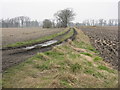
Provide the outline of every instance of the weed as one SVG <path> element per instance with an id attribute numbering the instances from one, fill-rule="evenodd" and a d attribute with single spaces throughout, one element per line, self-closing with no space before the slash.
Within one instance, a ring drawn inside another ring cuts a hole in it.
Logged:
<path id="1" fill-rule="evenodd" d="M 60 82 L 61 86 L 62 84 L 64 88 L 65 87 L 70 88 L 72 86 L 68 84 L 70 83 L 66 82 L 68 81 L 62 80 Z"/>
<path id="2" fill-rule="evenodd" d="M 98 53 L 94 47 L 90 45 L 87 46 L 89 47 L 85 48 L 95 53 Z"/>
<path id="3" fill-rule="evenodd" d="M 2 86 L 2 78 L 0 78 L 0 89 Z"/>
<path id="4" fill-rule="evenodd" d="M 89 68 L 86 68 L 84 72 L 84 73 L 89 74 L 91 74 L 91 76 L 94 72 L 94 70 Z"/>
<path id="5" fill-rule="evenodd" d="M 40 65 L 38 64 L 34 66 L 36 67 L 34 68 L 41 69 L 43 72 L 43 70 L 47 70 L 50 69 L 50 65 L 44 64 Z"/>
<path id="6" fill-rule="evenodd" d="M 89 74 L 97 78 L 102 78 L 104 76 L 99 72 L 94 70 L 94 68 L 86 68 L 84 72 L 84 73 Z"/>
<path id="7" fill-rule="evenodd" d="M 84 63 L 88 66 L 94 66 L 91 64 L 93 63 L 88 61 Z"/>
<path id="8" fill-rule="evenodd" d="M 76 54 L 70 53 L 69 52 L 69 57 L 72 59 L 74 59 L 78 56 Z"/>
<path id="9" fill-rule="evenodd" d="M 85 43 L 81 41 L 82 42 L 74 41 L 73 41 L 76 46 L 80 48 L 85 48 L 86 47 Z"/>
<path id="10" fill-rule="evenodd" d="M 52 58 L 56 58 L 58 60 L 64 59 L 64 53 L 58 52 L 48 51 L 44 53 L 46 55 L 51 57 Z"/>
<path id="11" fill-rule="evenodd" d="M 97 56 L 94 58 L 95 63 L 97 61 L 102 61 L 103 59 L 101 57 Z"/>
<path id="12" fill-rule="evenodd" d="M 104 77 L 100 72 L 96 72 L 92 75 L 95 76 L 96 78 L 100 78 Z"/>
<path id="13" fill-rule="evenodd" d="M 83 52 L 79 54 L 81 54 L 86 55 L 91 57 L 93 56 L 89 53 Z"/>
<path id="14" fill-rule="evenodd" d="M 105 66 L 101 65 L 97 67 L 99 68 L 97 69 L 108 71 L 110 73 L 114 73 L 114 71 Z"/>
<path id="15" fill-rule="evenodd" d="M 71 66 L 72 72 L 75 72 L 81 69 L 81 64 L 80 66 L 77 62 L 76 64 L 72 64 Z"/>

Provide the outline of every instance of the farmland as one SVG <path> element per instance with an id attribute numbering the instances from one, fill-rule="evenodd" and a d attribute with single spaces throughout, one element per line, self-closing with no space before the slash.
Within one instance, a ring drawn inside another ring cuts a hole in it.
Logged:
<path id="1" fill-rule="evenodd" d="M 103 57 L 106 62 L 110 62 L 113 66 L 115 66 L 116 69 L 118 66 L 118 42 L 119 44 L 118 39 L 118 27 L 112 26 L 96 27 L 91 27 L 87 26 L 89 27 L 81 27 L 81 30 L 87 35 L 88 35 L 91 41 L 91 42 L 95 48 L 99 51 L 99 54 Z"/>
<path id="2" fill-rule="evenodd" d="M 48 0 L 29 0 L 31 1 L 19 0 L 15 1 L 11 0 L 13 1 L 7 2 L 8 1 L 1 2 L 2 7 L 1 8 L 2 12 L 2 16 L 0 18 L 0 33 L 1 38 L 0 52 L 1 56 L 0 65 L 1 69 L 0 70 L 0 89 L 15 88 L 36 88 L 40 89 L 45 88 L 51 88 L 55 89 L 64 88 L 68 89 L 77 88 L 91 88 L 95 89 L 100 88 L 100 89 L 105 88 L 120 88 L 119 70 L 120 72 L 119 61 L 119 50 L 120 52 L 119 46 L 120 42 L 119 41 L 119 34 L 118 30 L 120 23 L 119 24 L 118 14 L 120 3 L 118 3 L 118 0 L 103 2 L 103 0 L 94 2 L 93 0 L 89 0 L 89 2 L 86 0 L 54 0 L 46 1 Z"/>
<path id="3" fill-rule="evenodd" d="M 74 33 L 74 29 L 77 33 L 74 39 L 69 39 L 65 42 L 59 45 L 55 46 L 51 49 L 49 49 L 45 52 L 41 51 L 43 49 L 41 48 L 36 48 L 35 50 L 31 50 L 27 52 L 24 52 L 16 54 L 11 54 L 7 59 L 9 62 L 9 58 L 15 56 L 14 61 L 22 59 L 27 55 L 27 56 L 31 56 L 24 61 L 18 64 L 19 65 L 14 65 L 3 72 L 3 75 L 2 84 L 4 88 L 74 88 L 102 88 L 116 88 L 118 83 L 118 74 L 117 70 L 113 69 L 110 64 L 103 61 L 103 58 L 100 57 L 95 49 L 91 44 L 88 36 L 83 33 L 80 29 L 75 28 L 68 29 L 70 28 L 66 29 L 69 30 L 66 34 L 58 36 L 61 41 L 63 41 L 67 38 L 70 38 Z M 9 52 L 5 50 L 8 53 L 10 53 Z M 37 49 L 37 53 L 35 52 Z M 5 54 L 8 55 L 9 55 L 9 54 Z M 11 53 L 11 49 L 10 52 Z"/>
<path id="4" fill-rule="evenodd" d="M 43 37 L 57 33 L 65 29 L 61 28 L 63 29 L 58 28 L 60 29 L 56 28 L 58 29 L 51 29 L 47 30 L 49 29 L 35 28 L 2 28 L 2 46 L 4 46 L 18 42 L 29 41 L 29 40 L 33 40 Z"/>

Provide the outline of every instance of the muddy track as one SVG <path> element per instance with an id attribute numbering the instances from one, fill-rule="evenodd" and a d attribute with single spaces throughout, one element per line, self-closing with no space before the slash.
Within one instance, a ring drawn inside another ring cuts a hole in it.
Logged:
<path id="1" fill-rule="evenodd" d="M 74 33 L 71 37 L 64 40 L 65 41 L 60 41 L 60 39 L 64 36 L 69 33 L 70 29 L 68 31 L 63 34 L 56 37 L 50 40 L 55 40 L 59 41 L 55 43 L 54 44 L 42 47 L 38 47 L 31 49 L 26 50 L 26 48 L 24 51 L 23 47 L 19 48 L 21 47 L 18 48 L 10 49 L 11 48 L 2 50 L 2 71 L 4 71 L 10 67 L 18 64 L 26 60 L 31 57 L 40 52 L 44 52 L 50 50 L 56 45 L 58 45 L 68 40 L 69 39 L 74 40 L 77 33 L 75 29 L 74 28 Z M 39 42 L 42 43 L 47 42 L 45 41 L 43 42 Z M 25 47 L 27 47 L 26 45 Z"/>
<path id="2" fill-rule="evenodd" d="M 53 38 L 48 40 L 46 40 L 39 42 L 28 45 L 24 45 L 16 47 L 4 47 L 1 49 L 0 50 L 6 50 L 19 49 L 24 47 L 24 48 L 29 46 L 33 46 L 34 45 L 39 44 L 52 40 L 56 38 L 58 38 L 68 33 L 70 30 L 69 30 L 64 33 Z"/>

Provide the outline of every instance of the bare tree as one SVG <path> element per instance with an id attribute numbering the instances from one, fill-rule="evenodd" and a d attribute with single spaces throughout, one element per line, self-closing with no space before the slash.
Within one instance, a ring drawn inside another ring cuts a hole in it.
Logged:
<path id="1" fill-rule="evenodd" d="M 115 26 L 119 25 L 118 24 L 118 19 L 115 19 Z"/>
<path id="2" fill-rule="evenodd" d="M 0 18 L 0 28 L 2 28 L 2 20 Z"/>
<path id="3" fill-rule="evenodd" d="M 15 27 L 19 28 L 20 27 L 38 27 L 39 26 L 39 22 L 37 20 L 33 21 L 31 21 L 29 17 L 25 16 L 21 16 L 13 18 L 8 19 L 10 18 L 6 19 L 1 19 L 0 22 L 2 27 L 4 28 Z"/>
<path id="4" fill-rule="evenodd" d="M 50 22 L 52 22 L 52 27 L 55 28 L 55 20 L 54 19 Z"/>
<path id="5" fill-rule="evenodd" d="M 101 19 L 97 20 L 84 20 L 82 23 L 82 25 L 87 26 L 117 26 L 118 24 L 118 19 L 110 19 L 108 20 Z"/>
<path id="6" fill-rule="evenodd" d="M 51 28 L 52 27 L 52 23 L 49 19 L 45 19 L 43 22 L 43 28 Z"/>
<path id="7" fill-rule="evenodd" d="M 108 26 L 113 26 L 114 24 L 114 19 L 109 19 L 108 24 L 110 25 Z"/>
<path id="8" fill-rule="evenodd" d="M 91 26 L 95 26 L 95 20 L 91 20 Z"/>
<path id="9" fill-rule="evenodd" d="M 67 9 L 69 8 L 62 10 L 61 10 L 54 14 L 55 17 L 57 18 L 58 22 L 61 26 L 62 27 L 67 27 L 69 23 L 73 20 L 75 15 L 72 9 Z"/>
<path id="10" fill-rule="evenodd" d="M 105 19 L 99 19 L 99 25 L 102 26 L 103 26 L 104 20 Z"/>

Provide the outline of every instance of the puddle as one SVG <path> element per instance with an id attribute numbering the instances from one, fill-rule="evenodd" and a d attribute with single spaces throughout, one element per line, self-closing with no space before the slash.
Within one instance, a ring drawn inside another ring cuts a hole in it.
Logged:
<path id="1" fill-rule="evenodd" d="M 57 40 L 50 40 L 52 41 L 48 41 L 42 44 L 38 44 L 41 45 L 42 47 L 51 45 L 57 42 Z"/>
<path id="2" fill-rule="evenodd" d="M 28 50 L 33 49 L 37 47 L 43 47 L 51 45 L 59 41 L 57 40 L 52 40 L 45 42 L 41 44 L 39 44 L 32 46 L 24 48 L 22 48 Z"/>

